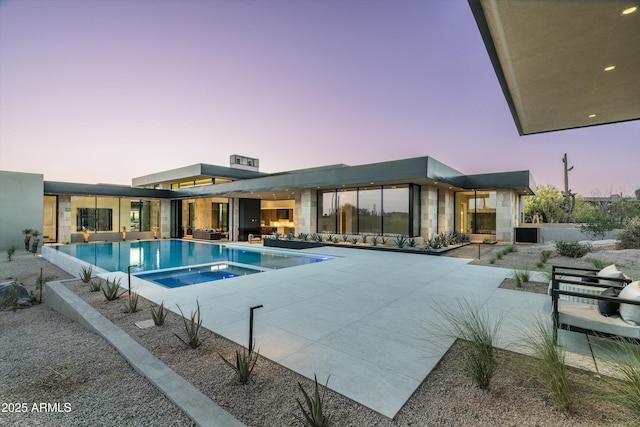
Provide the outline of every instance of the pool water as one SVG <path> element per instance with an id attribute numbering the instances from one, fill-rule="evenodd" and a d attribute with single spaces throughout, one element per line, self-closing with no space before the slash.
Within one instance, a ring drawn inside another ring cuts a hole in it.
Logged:
<path id="1" fill-rule="evenodd" d="M 133 266 L 131 272 L 141 276 L 140 272 L 146 272 L 192 266 L 206 266 L 226 264 L 235 268 L 211 270 L 205 274 L 203 271 L 191 276 L 193 280 L 209 281 L 253 273 L 263 270 L 272 270 L 325 261 L 332 258 L 328 256 L 314 256 L 254 248 L 244 248 L 228 247 L 224 245 L 174 239 L 160 240 L 92 243 L 54 246 L 60 251 L 108 271 L 116 271 L 127 272 L 129 266 Z M 180 274 L 175 272 L 170 275 L 174 279 L 159 277 L 170 286 L 184 279 L 176 279 Z M 180 269 L 182 275 L 190 275 L 191 272 Z M 244 266 L 246 270 L 238 270 Z"/>
<path id="2" fill-rule="evenodd" d="M 258 273 L 264 270 L 225 263 L 219 263 L 210 265 L 189 267 L 135 274 L 142 279 L 153 282 L 167 288 L 174 288 L 214 281 L 227 279 L 250 274 Z"/>

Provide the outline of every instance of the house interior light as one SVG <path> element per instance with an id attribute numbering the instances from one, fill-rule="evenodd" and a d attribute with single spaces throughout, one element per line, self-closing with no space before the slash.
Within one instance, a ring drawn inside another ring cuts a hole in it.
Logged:
<path id="1" fill-rule="evenodd" d="M 615 65 L 611 65 L 606 67 L 605 66 L 604 71 L 611 71 L 615 69 L 616 67 Z"/>
<path id="2" fill-rule="evenodd" d="M 637 6 L 632 6 L 627 8 L 622 11 L 622 15 L 628 15 L 637 11 L 638 10 L 638 6 L 636 5 Z"/>
<path id="3" fill-rule="evenodd" d="M 595 118 L 596 116 L 596 114 L 591 114 L 587 117 L 591 118 Z"/>

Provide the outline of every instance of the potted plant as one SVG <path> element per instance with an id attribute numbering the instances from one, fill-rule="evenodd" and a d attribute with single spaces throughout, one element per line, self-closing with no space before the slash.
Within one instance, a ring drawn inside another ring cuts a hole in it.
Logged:
<path id="1" fill-rule="evenodd" d="M 90 230 L 86 227 L 83 226 L 82 228 L 83 238 L 84 243 L 88 243 L 89 241 Z"/>
<path id="2" fill-rule="evenodd" d="M 29 244 L 31 236 L 31 234 L 33 231 L 32 229 L 28 228 L 24 229 L 22 231 L 25 237 L 24 239 L 25 249 L 27 251 L 29 251 Z"/>
<path id="3" fill-rule="evenodd" d="M 31 235 L 31 251 L 34 255 L 37 252 L 39 241 L 40 232 L 37 230 L 32 230 Z"/>

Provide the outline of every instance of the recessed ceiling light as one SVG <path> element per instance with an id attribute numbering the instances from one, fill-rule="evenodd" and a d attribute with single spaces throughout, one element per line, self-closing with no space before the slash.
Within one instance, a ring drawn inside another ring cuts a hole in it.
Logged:
<path id="1" fill-rule="evenodd" d="M 616 67 L 615 65 L 611 65 L 606 67 L 605 66 L 604 71 L 611 71 L 615 69 Z"/>
<path id="2" fill-rule="evenodd" d="M 627 15 L 635 12 L 638 10 L 638 6 L 636 5 L 637 6 L 632 6 L 627 8 L 622 11 L 622 15 Z"/>
<path id="3" fill-rule="evenodd" d="M 591 118 L 595 118 L 596 116 L 596 114 L 591 114 L 587 117 Z"/>

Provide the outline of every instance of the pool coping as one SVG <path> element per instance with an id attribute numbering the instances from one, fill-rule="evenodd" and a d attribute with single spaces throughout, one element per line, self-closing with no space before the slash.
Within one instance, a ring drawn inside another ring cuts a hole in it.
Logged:
<path id="1" fill-rule="evenodd" d="M 97 311 L 63 284 L 77 279 L 47 282 L 44 301 L 46 305 L 61 314 L 100 336 L 119 352 L 136 372 L 145 378 L 190 418 L 195 423 L 200 426 L 240 427 L 245 425 L 201 392 L 189 382 L 175 372 L 122 330 Z"/>

